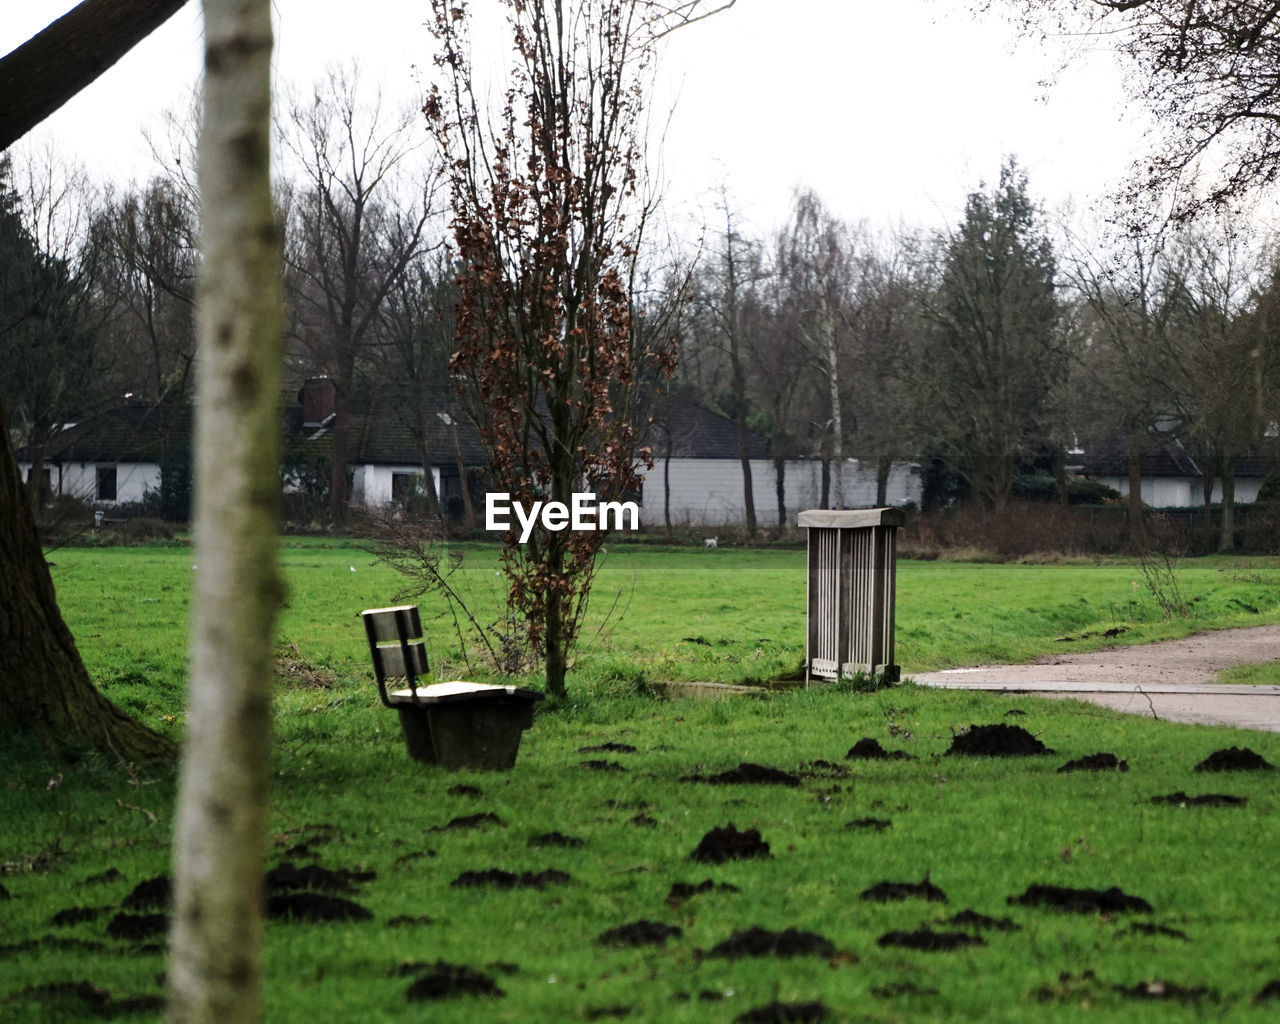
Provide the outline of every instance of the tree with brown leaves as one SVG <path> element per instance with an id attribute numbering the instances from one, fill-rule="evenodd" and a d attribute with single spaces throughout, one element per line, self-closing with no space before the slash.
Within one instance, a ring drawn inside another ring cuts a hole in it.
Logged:
<path id="1" fill-rule="evenodd" d="M 592 492 L 601 500 L 617 500 L 635 487 L 650 454 L 637 444 L 643 378 L 675 367 L 675 339 L 639 325 L 651 321 L 633 299 L 641 241 L 653 201 L 645 191 L 643 120 L 648 82 L 662 36 L 729 4 L 660 4 L 642 0 L 505 0 L 514 56 L 500 111 L 491 114 L 471 67 L 468 5 L 452 0 L 433 0 L 431 26 L 439 46 L 440 78 L 423 107 L 431 131 L 447 160 L 456 254 L 461 263 L 458 346 L 452 365 L 489 452 L 492 486 L 527 507 L 540 500 L 570 505 L 574 492 Z M 604 531 L 551 530 L 539 525 L 522 544 L 508 532 L 503 554 L 511 605 L 525 616 L 533 649 L 543 652 L 548 693 L 563 696 L 571 649 L 581 627 Z"/>

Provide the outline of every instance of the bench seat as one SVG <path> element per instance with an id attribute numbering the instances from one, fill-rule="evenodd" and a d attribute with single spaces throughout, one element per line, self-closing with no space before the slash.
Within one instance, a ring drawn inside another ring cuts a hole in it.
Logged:
<path id="1" fill-rule="evenodd" d="M 543 699 L 541 692 L 516 686 L 454 681 L 418 685 L 418 678 L 428 673 L 426 650 L 417 606 L 408 605 L 362 611 L 381 702 L 398 713 L 409 756 L 416 761 L 453 768 L 508 770 L 514 765 L 522 734 L 533 724 L 533 704 Z M 387 679 L 403 679 L 408 685 L 402 689 L 387 689 Z"/>

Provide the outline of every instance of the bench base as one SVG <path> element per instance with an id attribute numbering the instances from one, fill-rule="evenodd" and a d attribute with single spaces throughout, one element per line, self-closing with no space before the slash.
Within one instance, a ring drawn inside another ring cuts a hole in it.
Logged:
<path id="1" fill-rule="evenodd" d="M 449 769 L 508 770 L 514 766 L 523 732 L 532 726 L 534 702 L 521 696 L 486 696 L 422 705 L 401 703 L 396 705 L 409 757 L 421 763 L 438 764 Z"/>

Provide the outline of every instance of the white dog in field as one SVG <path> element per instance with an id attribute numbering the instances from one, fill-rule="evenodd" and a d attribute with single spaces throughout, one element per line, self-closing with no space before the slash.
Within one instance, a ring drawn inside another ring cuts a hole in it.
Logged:
<path id="1" fill-rule="evenodd" d="M 713 549 L 718 547 L 718 537 L 709 537 L 704 539 L 704 548 Z"/>

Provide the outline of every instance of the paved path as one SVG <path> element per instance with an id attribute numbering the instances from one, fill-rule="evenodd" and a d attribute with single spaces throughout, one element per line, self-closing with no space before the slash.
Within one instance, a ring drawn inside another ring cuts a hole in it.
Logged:
<path id="1" fill-rule="evenodd" d="M 1205 632 L 1179 640 L 1143 645 L 1113 647 L 1085 654 L 1045 657 L 1027 665 L 975 667 L 909 675 L 916 684 L 956 689 L 989 690 L 1085 700 L 1122 711 L 1174 721 L 1280 731 L 1280 686 L 1218 686 L 1211 681 L 1227 667 L 1280 660 L 1280 625 Z"/>

